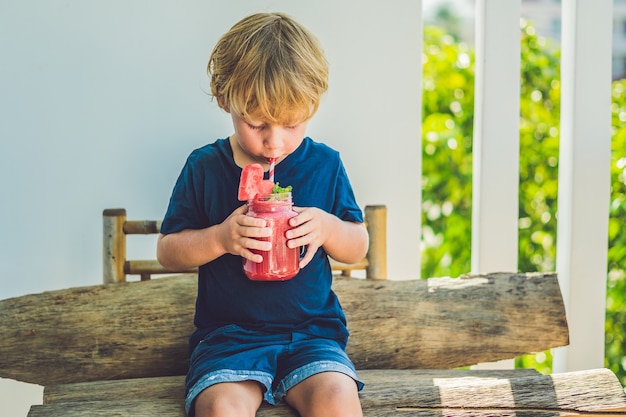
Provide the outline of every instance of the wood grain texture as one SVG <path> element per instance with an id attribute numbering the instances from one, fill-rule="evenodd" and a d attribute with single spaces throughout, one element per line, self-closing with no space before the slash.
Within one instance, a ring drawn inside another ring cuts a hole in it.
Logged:
<path id="1" fill-rule="evenodd" d="M 152 398 L 181 399 L 184 395 L 184 376 L 171 376 L 107 381 L 100 381 L 54 385 L 45 387 L 43 400 L 44 404 L 75 402 L 88 402 L 113 400 L 133 401 L 149 392 Z M 366 394 L 387 388 L 392 385 L 402 389 L 420 386 L 433 385 L 433 381 L 444 379 L 455 380 L 459 379 L 476 380 L 490 380 L 498 378 L 515 378 L 539 376 L 538 372 L 532 369 L 506 370 L 367 370 L 359 371 L 359 377 L 367 384 Z"/>
<path id="2" fill-rule="evenodd" d="M 515 357 L 525 353 L 541 351 L 570 343 L 566 318 L 556 274 L 511 274 L 503 273 L 456 278 L 436 278 L 414 281 L 371 280 L 359 281 L 337 280 L 334 287 L 345 310 L 351 335 L 348 350 L 358 369 L 452 368 Z"/>
<path id="3" fill-rule="evenodd" d="M 358 376 L 367 384 L 360 396 L 365 416 L 410 416 L 433 417 L 450 416 L 454 417 L 481 416 L 541 417 L 567 415 L 606 415 L 610 409 L 612 416 L 625 416 L 626 396 L 615 375 L 604 369 L 549 375 L 542 375 L 532 370 L 364 370 Z M 32 406 L 29 417 L 45 417 L 122 416 L 145 417 L 157 415 L 183 417 L 183 377 L 176 376 L 133 380 L 109 381 L 63 385 L 46 388 L 43 406 Z M 256 415 L 259 417 L 297 417 L 296 413 L 286 405 L 275 407 L 264 404 Z"/>
<path id="4" fill-rule="evenodd" d="M 337 278 L 334 287 L 345 310 L 351 335 L 348 352 L 358 369 L 395 368 L 452 368 L 483 362 L 515 357 L 521 354 L 567 345 L 568 337 L 564 308 L 555 274 L 493 274 L 454 279 L 436 278 L 425 280 L 402 281 Z M 175 375 L 185 375 L 187 363 L 187 340 L 192 331 L 196 284 L 195 276 L 179 276 L 148 281 L 83 287 L 24 296 L 0 301 L 0 376 L 45 386 L 62 383 Z"/>

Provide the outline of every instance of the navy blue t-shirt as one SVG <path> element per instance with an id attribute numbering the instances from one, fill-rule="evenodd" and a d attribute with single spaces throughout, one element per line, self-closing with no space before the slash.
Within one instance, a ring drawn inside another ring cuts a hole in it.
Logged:
<path id="1" fill-rule="evenodd" d="M 345 317 L 338 300 L 331 288 L 332 280 L 331 268 L 325 252 L 321 247 L 308 265 L 291 280 L 279 282 L 262 282 L 249 280 L 243 272 L 241 256 L 227 254 L 199 267 L 199 275 L 195 319 L 196 331 L 189 341 L 192 348 L 208 333 L 222 326 L 233 324 L 246 328 L 272 332 L 297 332 L 334 339 L 345 345 L 348 337 Z M 221 139 L 193 151 L 187 160 L 175 185 L 160 232 L 166 235 L 188 229 L 199 229 L 221 223 L 238 207 L 244 204 L 237 199 L 239 181 L 242 169 L 235 164 L 229 139 Z M 355 200 L 353 192 L 338 152 L 309 138 L 305 138 L 300 146 L 275 167 L 275 180 L 284 187 L 291 184 L 294 205 L 300 207 L 318 207 L 346 221 L 363 222 L 362 212 Z"/>

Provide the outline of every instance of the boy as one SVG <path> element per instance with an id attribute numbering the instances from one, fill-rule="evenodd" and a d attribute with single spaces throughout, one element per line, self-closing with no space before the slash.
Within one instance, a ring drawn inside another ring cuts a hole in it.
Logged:
<path id="1" fill-rule="evenodd" d="M 263 400 L 275 405 L 283 400 L 296 409 L 302 417 L 363 416 L 357 392 L 363 387 L 345 351 L 348 335 L 344 313 L 331 287 L 332 279 L 328 256 L 346 263 L 356 262 L 365 256 L 369 238 L 338 152 L 305 136 L 307 123 L 317 110 L 321 96 L 327 89 L 327 64 L 317 41 L 307 30 L 287 16 L 279 13 L 258 13 L 245 18 L 236 24 L 219 40 L 212 53 L 208 65 L 212 94 L 221 108 L 231 114 L 234 134 L 192 152 L 175 185 L 157 244 L 157 257 L 163 266 L 175 268 L 200 267 L 195 319 L 196 330 L 190 339 L 190 361 L 186 384 L 186 410 L 189 416 L 254 416 Z M 242 270 L 242 257 L 260 263 L 263 255 L 252 253 L 251 249 L 268 251 L 271 243 L 256 239 L 271 234 L 264 220 L 245 215 L 247 206 L 236 200 L 242 167 L 252 163 L 261 163 L 267 171 L 271 158 L 276 160 L 275 177 L 284 186 L 291 185 L 297 215 L 289 221 L 292 229 L 287 232 L 288 246 L 306 248 L 300 263 L 301 270 L 293 279 L 280 282 L 249 281 Z"/>

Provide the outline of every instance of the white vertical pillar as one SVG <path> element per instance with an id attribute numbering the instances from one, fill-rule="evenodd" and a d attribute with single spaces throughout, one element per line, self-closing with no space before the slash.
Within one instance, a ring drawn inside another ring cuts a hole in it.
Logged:
<path id="1" fill-rule="evenodd" d="M 521 0 L 476 0 L 476 27 L 475 102 L 473 153 L 472 253 L 471 266 L 472 272 L 518 271 L 518 198 L 519 164 L 520 70 L 520 26 Z"/>
<path id="2" fill-rule="evenodd" d="M 486 272 L 518 271 L 518 212 L 519 148 L 520 78 L 520 26 L 521 0 L 476 0 L 476 28 L 475 99 L 473 153 L 472 248 L 471 269 L 473 273 Z M 513 368 L 513 359 L 499 362 L 480 364 L 475 367 L 482 369 Z"/>
<path id="3" fill-rule="evenodd" d="M 604 329 L 607 265 L 608 222 L 610 197 L 611 85 L 612 0 L 564 0 L 562 6 L 561 125 L 556 266 L 564 299 L 570 332 L 570 347 L 556 349 L 554 353 L 553 370 L 557 372 L 604 367 Z"/>

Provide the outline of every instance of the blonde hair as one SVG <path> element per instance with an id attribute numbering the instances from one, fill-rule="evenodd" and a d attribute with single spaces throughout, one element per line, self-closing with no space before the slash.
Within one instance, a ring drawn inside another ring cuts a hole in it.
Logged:
<path id="1" fill-rule="evenodd" d="M 268 122 L 290 125 L 309 120 L 317 111 L 321 97 L 328 89 L 328 66 L 322 50 L 316 38 L 305 28 L 286 15 L 279 13 L 259 13 L 246 17 L 237 23 L 219 39 L 210 57 L 207 69 L 211 82 L 211 92 L 223 109 L 245 118 L 251 117 Z"/>

